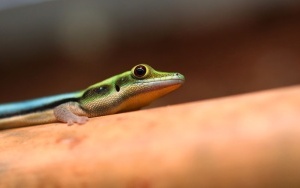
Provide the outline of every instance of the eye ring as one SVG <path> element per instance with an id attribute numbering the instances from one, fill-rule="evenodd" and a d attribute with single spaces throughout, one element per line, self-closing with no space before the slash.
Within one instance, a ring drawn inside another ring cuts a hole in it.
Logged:
<path id="1" fill-rule="evenodd" d="M 147 67 L 143 65 L 138 65 L 134 68 L 133 72 L 135 77 L 140 78 L 141 78 L 145 76 L 147 72 Z"/>

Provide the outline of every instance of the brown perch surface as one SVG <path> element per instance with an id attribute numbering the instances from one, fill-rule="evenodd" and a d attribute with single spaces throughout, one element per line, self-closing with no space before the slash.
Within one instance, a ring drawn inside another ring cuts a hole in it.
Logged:
<path id="1" fill-rule="evenodd" d="M 300 86 L 291 87 L 217 99 L 184 104 L 101 117 L 91 119 L 88 124 L 69 126 L 59 123 L 0 131 L 0 187 L 7 186 L 26 187 L 57 186 L 70 186 L 127 187 L 201 187 L 213 186 L 232 187 L 290 187 L 300 185 L 299 173 L 300 164 Z"/>

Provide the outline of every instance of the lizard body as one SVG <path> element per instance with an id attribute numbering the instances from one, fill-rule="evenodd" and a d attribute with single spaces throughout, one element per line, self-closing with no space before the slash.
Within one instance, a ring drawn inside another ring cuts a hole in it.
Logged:
<path id="1" fill-rule="evenodd" d="M 87 121 L 89 117 L 93 117 L 106 115 L 135 110 L 139 109 L 149 104 L 154 100 L 176 89 L 182 85 L 184 81 L 184 76 L 179 73 L 174 73 L 157 71 L 148 65 L 144 64 L 140 64 L 132 68 L 131 70 L 107 79 L 101 82 L 95 84 L 82 91 L 46 97 L 19 102 L 0 105 L 0 129 L 5 129 L 56 122 L 64 122 L 70 125 L 74 123 L 83 124 Z"/>

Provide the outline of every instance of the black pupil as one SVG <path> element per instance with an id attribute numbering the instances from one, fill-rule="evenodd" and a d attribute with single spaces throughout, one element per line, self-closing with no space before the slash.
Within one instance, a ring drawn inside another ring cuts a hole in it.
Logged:
<path id="1" fill-rule="evenodd" d="M 134 73 L 137 77 L 141 77 L 145 75 L 146 73 L 146 67 L 141 65 L 139 66 L 137 66 L 134 71 Z"/>

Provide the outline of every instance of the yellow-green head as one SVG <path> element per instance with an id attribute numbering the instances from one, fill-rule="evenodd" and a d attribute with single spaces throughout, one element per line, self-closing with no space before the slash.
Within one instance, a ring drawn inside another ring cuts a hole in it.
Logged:
<path id="1" fill-rule="evenodd" d="M 81 106 L 91 117 L 94 116 L 104 115 L 139 109 L 147 105 L 156 99 L 165 95 L 178 88 L 183 84 L 185 79 L 182 74 L 173 72 L 165 72 L 157 71 L 148 65 L 144 64 L 140 64 L 133 67 L 131 70 L 115 76 L 93 85 L 83 91 L 81 97 L 78 99 Z"/>

